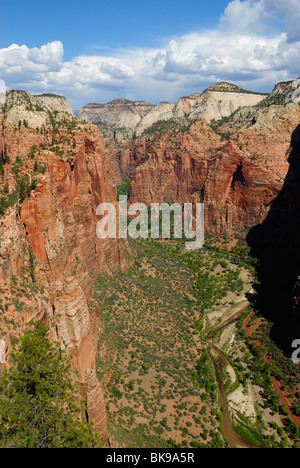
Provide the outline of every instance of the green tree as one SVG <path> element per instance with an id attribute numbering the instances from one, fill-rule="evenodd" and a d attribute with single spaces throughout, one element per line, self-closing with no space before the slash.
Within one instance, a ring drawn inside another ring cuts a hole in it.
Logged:
<path id="1" fill-rule="evenodd" d="M 23 178 L 19 181 L 18 185 L 19 195 L 20 203 L 23 203 L 28 195 L 28 190 L 29 192 L 27 181 Z"/>
<path id="2" fill-rule="evenodd" d="M 38 321 L 26 330 L 21 340 L 19 350 L 12 353 L 12 364 L 9 370 L 5 371 L 0 380 L 0 447 L 5 448 L 84 448 L 100 446 L 100 439 L 93 435 L 90 424 L 79 421 L 80 410 L 76 402 L 76 390 L 72 380 L 70 359 L 64 351 L 60 350 L 58 344 L 49 342 L 49 329 Z"/>

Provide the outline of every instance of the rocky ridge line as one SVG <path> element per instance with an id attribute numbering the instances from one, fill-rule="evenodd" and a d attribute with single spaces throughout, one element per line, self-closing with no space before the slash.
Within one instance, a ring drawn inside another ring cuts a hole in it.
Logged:
<path id="1" fill-rule="evenodd" d="M 89 104 L 82 108 L 79 113 L 80 119 L 96 123 L 104 134 L 110 139 L 114 139 L 119 142 L 124 142 L 142 135 L 144 131 L 148 129 L 156 123 L 160 121 L 176 120 L 189 122 L 194 120 L 201 119 L 209 122 L 214 119 L 218 120 L 229 116 L 240 107 L 256 105 L 264 99 L 265 95 L 258 94 L 245 91 L 238 87 L 227 83 L 220 83 L 210 87 L 200 94 L 196 94 L 182 98 L 175 104 L 168 102 L 162 102 L 156 106 L 149 104 L 144 101 L 138 102 L 134 102 L 122 99 L 118 99 L 107 104 Z"/>

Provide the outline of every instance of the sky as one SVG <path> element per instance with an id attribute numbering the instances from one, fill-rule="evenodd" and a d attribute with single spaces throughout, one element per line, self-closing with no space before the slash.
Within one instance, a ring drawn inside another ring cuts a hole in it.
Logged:
<path id="1" fill-rule="evenodd" d="M 298 78 L 300 74 L 300 0 L 150 0 L 42 0 L 1 0 L 0 7 L 1 28 L 0 33 L 0 93 L 5 89 L 23 89 L 33 94 L 52 92 L 66 96 L 75 110 L 90 102 L 104 103 L 119 97 L 135 100 L 145 100 L 154 104 L 164 100 L 175 102 L 182 96 L 203 91 L 207 86 L 220 81 L 227 81 L 253 91 L 270 92 L 277 82 Z"/>

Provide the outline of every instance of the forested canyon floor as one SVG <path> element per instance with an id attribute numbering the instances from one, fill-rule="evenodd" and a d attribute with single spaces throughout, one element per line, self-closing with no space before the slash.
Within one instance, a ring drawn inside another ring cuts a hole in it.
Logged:
<path id="1" fill-rule="evenodd" d="M 255 356 L 251 357 L 249 346 L 243 334 L 243 321 L 231 325 L 230 318 L 235 315 L 249 316 L 251 307 L 245 295 L 251 290 L 253 267 L 247 264 L 248 256 L 244 248 L 238 247 L 233 251 L 218 249 L 209 243 L 198 253 L 187 253 L 180 244 L 166 241 L 151 242 L 131 241 L 130 246 L 136 261 L 127 273 L 115 271 L 110 277 L 100 276 L 96 282 L 96 298 L 99 304 L 103 331 L 98 346 L 97 373 L 100 380 L 105 382 L 109 431 L 112 437 L 111 443 L 123 447 L 207 446 L 214 447 L 226 447 L 229 438 L 234 446 L 248 447 L 265 446 L 284 446 L 292 444 L 297 440 L 284 415 L 279 416 L 280 404 L 272 384 L 267 386 L 270 372 L 267 368 L 259 368 Z M 213 362 L 207 352 L 208 347 L 207 333 L 223 321 L 224 327 L 214 338 L 214 342 L 228 357 L 230 364 L 224 368 L 221 383 L 216 377 Z M 218 390 L 222 382 L 228 396 L 230 412 L 235 432 L 231 428 L 230 438 L 226 420 L 223 420 L 222 403 Z M 267 400 L 273 397 L 273 406 Z M 225 327 L 227 319 L 231 328 Z"/>

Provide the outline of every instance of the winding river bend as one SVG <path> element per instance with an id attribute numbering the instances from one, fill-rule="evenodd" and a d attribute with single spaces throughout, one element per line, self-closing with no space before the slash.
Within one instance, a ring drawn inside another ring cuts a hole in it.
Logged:
<path id="1" fill-rule="evenodd" d="M 234 322 L 249 308 L 249 302 L 243 302 L 235 307 L 232 311 L 232 314 L 222 322 L 210 330 L 206 336 L 208 347 L 208 351 L 212 359 L 215 369 L 218 386 L 218 401 L 223 413 L 223 429 L 224 435 L 231 448 L 260 448 L 257 446 L 252 444 L 238 434 L 234 429 L 232 420 L 229 408 L 223 375 L 224 375 L 224 371 L 227 367 L 229 363 L 222 351 L 213 343 L 213 338 L 216 333 L 225 328 Z"/>

